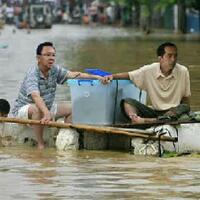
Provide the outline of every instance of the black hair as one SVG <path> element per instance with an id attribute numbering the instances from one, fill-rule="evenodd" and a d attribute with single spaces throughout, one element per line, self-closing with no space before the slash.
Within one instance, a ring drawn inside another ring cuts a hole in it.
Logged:
<path id="1" fill-rule="evenodd" d="M 40 44 L 39 44 L 36 50 L 36 54 L 39 55 L 41 55 L 41 53 L 43 49 L 43 47 L 48 46 L 53 47 L 55 50 L 55 47 L 54 47 L 52 42 L 45 42 Z"/>
<path id="2" fill-rule="evenodd" d="M 166 43 L 162 43 L 157 49 L 157 56 L 161 56 L 162 57 L 165 53 L 165 47 L 173 47 L 177 49 L 177 47 L 174 43 L 168 42 L 164 42 Z"/>
<path id="3" fill-rule="evenodd" d="M 4 99 L 0 99 L 0 113 L 4 114 L 8 114 L 10 110 L 10 105 L 8 101 Z"/>

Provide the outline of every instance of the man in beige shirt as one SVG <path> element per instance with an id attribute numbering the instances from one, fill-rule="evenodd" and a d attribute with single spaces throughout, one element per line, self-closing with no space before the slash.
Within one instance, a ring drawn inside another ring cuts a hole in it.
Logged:
<path id="1" fill-rule="evenodd" d="M 122 100 L 121 104 L 122 110 L 127 117 L 134 123 L 139 123 L 150 122 L 154 121 L 158 118 L 164 116 L 173 117 L 179 114 L 189 111 L 189 100 L 191 95 L 190 86 L 190 79 L 188 69 L 184 66 L 177 63 L 177 49 L 176 45 L 172 43 L 167 42 L 160 45 L 157 50 L 157 54 L 159 62 L 144 66 L 136 70 L 128 72 L 114 74 L 110 76 L 106 76 L 108 80 L 117 79 L 129 79 L 138 87 L 142 90 L 146 91 L 149 97 L 151 104 L 151 108 L 133 99 L 128 98 Z"/>

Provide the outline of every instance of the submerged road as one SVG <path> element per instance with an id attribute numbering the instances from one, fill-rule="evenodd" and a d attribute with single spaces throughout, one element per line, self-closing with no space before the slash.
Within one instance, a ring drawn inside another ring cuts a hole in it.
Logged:
<path id="1" fill-rule="evenodd" d="M 167 158 L 136 156 L 123 152 L 97 151 L 89 151 L 85 150 L 79 151 L 58 152 L 55 148 L 47 148 L 43 151 L 39 151 L 35 148 L 23 146 L 24 147 L 0 147 L 0 195 L 1 199 L 9 200 L 38 199 L 63 199 L 92 200 L 96 199 L 107 200 L 124 199 L 122 200 L 143 199 L 200 199 L 200 168 L 199 155 L 183 157 Z M 26 30 L 17 30 L 13 33 L 13 26 L 7 26 L 1 31 L 0 40 L 0 98 L 6 98 L 12 103 L 16 97 L 19 85 L 23 78 L 25 72 L 31 65 L 35 64 L 35 49 L 40 42 L 51 41 L 55 44 L 57 51 L 57 61 L 70 69 L 81 70 L 85 68 L 100 68 L 112 72 L 127 71 L 151 62 L 156 61 L 155 50 L 159 43 L 166 39 L 148 39 L 138 40 L 134 33 L 129 29 L 106 27 L 88 27 L 65 25 L 56 25 L 51 29 L 32 30 L 28 35 Z M 192 107 L 197 110 L 200 110 L 200 78 L 200 53 L 199 42 L 189 41 L 175 40 L 179 49 L 179 62 L 188 66 L 191 74 L 192 98 Z M 57 96 L 57 100 L 70 100 L 69 88 L 64 86 L 58 88 Z"/>

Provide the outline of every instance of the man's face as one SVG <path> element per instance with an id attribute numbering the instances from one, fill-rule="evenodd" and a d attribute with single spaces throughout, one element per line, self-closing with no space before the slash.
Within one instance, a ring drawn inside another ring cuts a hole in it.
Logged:
<path id="1" fill-rule="evenodd" d="M 174 47 L 165 47 L 165 54 L 163 56 L 159 57 L 160 65 L 161 65 L 161 69 L 165 71 L 166 72 L 172 71 L 176 64 L 177 60 L 177 49 Z"/>
<path id="2" fill-rule="evenodd" d="M 55 62 L 55 55 L 56 57 L 55 49 L 53 47 L 49 46 L 45 46 L 45 48 L 44 46 L 41 53 L 42 54 L 37 56 L 38 60 L 38 63 L 40 66 L 41 67 L 45 70 L 50 70 L 52 66 Z"/>

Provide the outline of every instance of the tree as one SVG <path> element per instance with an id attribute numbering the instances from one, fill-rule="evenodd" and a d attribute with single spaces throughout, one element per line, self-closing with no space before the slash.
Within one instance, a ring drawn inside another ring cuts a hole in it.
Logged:
<path id="1" fill-rule="evenodd" d="M 200 4 L 199 0 L 190 0 L 185 2 L 187 7 L 193 8 L 199 11 L 200 11 Z"/>
<path id="2" fill-rule="evenodd" d="M 174 24 L 173 24 L 176 29 L 177 32 L 185 33 L 186 31 L 186 9 L 189 8 L 193 8 L 199 11 L 199 16 L 200 14 L 200 5 L 199 0 L 103 0 L 101 1 L 108 2 L 114 2 L 117 4 L 119 4 L 121 8 L 126 8 L 126 10 L 125 15 L 122 11 L 122 16 L 124 16 L 124 21 L 127 22 L 133 21 L 133 14 L 135 11 L 134 20 L 134 24 L 140 25 L 144 30 L 145 32 L 151 29 L 151 22 L 152 14 L 154 10 L 166 11 L 167 9 L 171 8 L 176 5 L 177 15 L 174 15 L 174 19 L 176 17 L 174 20 Z M 134 12 L 133 12 L 132 8 L 135 8 Z M 142 21 L 139 21 L 141 17 Z"/>

